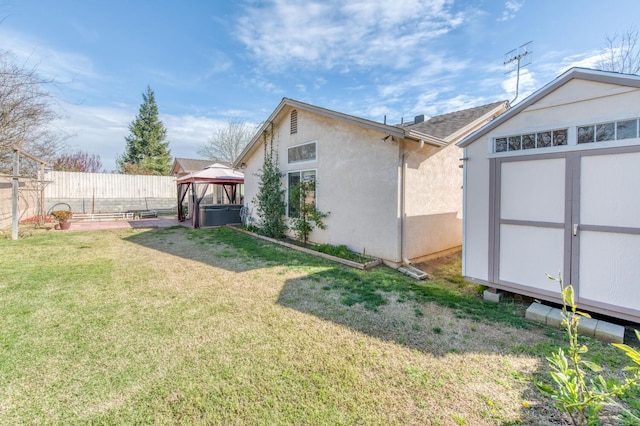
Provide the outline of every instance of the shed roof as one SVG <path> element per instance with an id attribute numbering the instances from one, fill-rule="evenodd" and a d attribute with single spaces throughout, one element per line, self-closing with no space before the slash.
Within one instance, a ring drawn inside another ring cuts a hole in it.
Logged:
<path id="1" fill-rule="evenodd" d="M 640 88 L 640 75 L 625 74 L 614 72 L 574 67 L 565 72 L 543 87 L 529 96 L 512 108 L 475 132 L 469 135 L 456 144 L 463 148 L 485 135 L 514 116 L 573 79 L 578 79 L 603 83 Z"/>

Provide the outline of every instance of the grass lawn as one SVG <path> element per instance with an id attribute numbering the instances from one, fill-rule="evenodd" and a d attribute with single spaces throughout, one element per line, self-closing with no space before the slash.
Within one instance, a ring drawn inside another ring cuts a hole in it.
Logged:
<path id="1" fill-rule="evenodd" d="M 179 227 L 163 229 L 86 232 L 42 232 L 17 241 L 0 240 L 0 319 L 0 424 L 165 424 L 428 425 L 563 424 L 564 417 L 536 391 L 533 380 L 546 377 L 545 356 L 561 341 L 562 333 L 522 320 L 524 305 L 508 302 L 497 305 L 478 300 L 478 288 L 460 279 L 458 259 L 443 266 L 433 281 L 419 283 L 381 265 L 368 272 L 355 270 L 262 241 L 227 229 L 192 230 Z M 591 352 L 614 379 L 626 360 L 611 347 L 587 339 Z M 626 395 L 630 407 L 639 410 L 640 395 Z"/>

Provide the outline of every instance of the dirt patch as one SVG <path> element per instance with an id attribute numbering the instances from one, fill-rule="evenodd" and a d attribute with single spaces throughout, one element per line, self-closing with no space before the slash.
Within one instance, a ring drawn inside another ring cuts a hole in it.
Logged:
<path id="1" fill-rule="evenodd" d="M 413 264 L 413 266 L 427 273 L 430 277 L 437 276 L 442 274 L 442 269 L 446 267 L 449 272 L 457 267 L 458 269 L 457 273 L 461 274 L 461 250 L 453 253 L 440 257 Z"/>

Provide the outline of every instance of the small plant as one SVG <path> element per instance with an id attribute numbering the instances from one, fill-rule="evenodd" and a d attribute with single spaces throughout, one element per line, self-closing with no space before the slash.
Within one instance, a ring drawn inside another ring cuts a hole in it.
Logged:
<path id="1" fill-rule="evenodd" d="M 622 350 L 636 365 L 624 369 L 633 373 L 622 384 L 607 382 L 600 374 L 594 375 L 603 369 L 594 362 L 582 358 L 588 351 L 588 347 L 578 341 L 578 326 L 580 317 L 590 317 L 588 314 L 578 311 L 574 296 L 574 291 L 571 285 L 564 286 L 561 275 L 557 277 L 547 276 L 559 282 L 563 304 L 562 313 L 563 320 L 569 343 L 567 354 L 561 347 L 547 359 L 551 368 L 550 376 L 554 386 L 544 383 L 535 383 L 539 390 L 556 401 L 556 406 L 568 414 L 572 425 L 579 426 L 598 424 L 599 420 L 599 414 L 606 404 L 615 403 L 614 398 L 623 394 L 627 391 L 637 387 L 640 383 L 640 352 L 624 344 L 614 344 L 614 346 Z M 640 334 L 637 330 L 636 334 L 640 340 Z M 626 412 L 630 416 L 634 417 L 632 413 Z"/>
<path id="2" fill-rule="evenodd" d="M 73 215 L 72 211 L 66 210 L 58 210 L 50 212 L 53 217 L 60 222 L 64 222 L 70 219 Z"/>
<path id="3" fill-rule="evenodd" d="M 246 225 L 245 229 L 250 232 L 254 233 L 258 233 L 260 230 L 258 227 L 252 224 L 248 224 L 250 225 Z"/>
<path id="4" fill-rule="evenodd" d="M 364 256 L 352 251 L 345 245 L 318 244 L 311 248 L 319 252 L 325 253 L 333 256 L 361 263 L 366 263 L 374 259 L 369 257 Z"/>
<path id="5" fill-rule="evenodd" d="M 291 189 L 291 204 L 296 207 L 292 211 L 292 217 L 290 218 L 293 223 L 291 227 L 295 234 L 297 239 L 305 245 L 307 244 L 309 235 L 314 228 L 325 229 L 326 227 L 323 221 L 328 215 L 328 213 L 321 212 L 315 208 L 315 194 L 316 182 L 312 178 L 311 180 L 304 180 Z"/>

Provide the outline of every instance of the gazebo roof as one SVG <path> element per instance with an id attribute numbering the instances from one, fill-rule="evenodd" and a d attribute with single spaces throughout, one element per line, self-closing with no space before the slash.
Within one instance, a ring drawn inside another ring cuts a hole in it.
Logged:
<path id="1" fill-rule="evenodd" d="M 177 184 L 194 183 L 230 184 L 240 184 L 244 183 L 244 174 L 228 166 L 218 163 L 214 163 L 201 170 L 188 174 L 177 179 Z"/>

